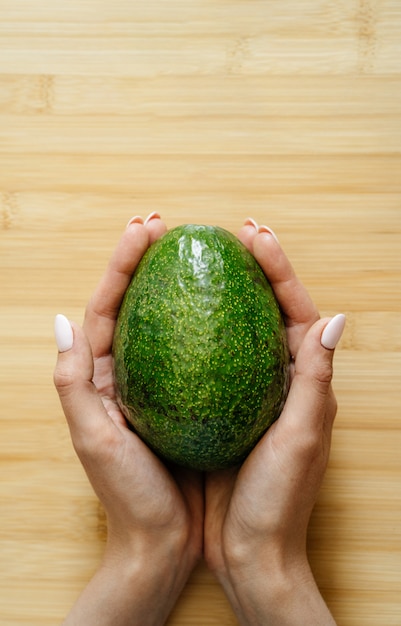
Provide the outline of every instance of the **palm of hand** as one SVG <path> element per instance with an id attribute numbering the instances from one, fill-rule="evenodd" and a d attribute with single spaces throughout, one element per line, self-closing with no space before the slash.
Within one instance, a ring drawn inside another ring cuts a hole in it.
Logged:
<path id="1" fill-rule="evenodd" d="M 110 524 L 114 521 L 120 527 L 127 526 L 129 519 L 133 527 L 154 531 L 156 526 L 183 528 L 191 526 L 191 517 L 197 519 L 193 525 L 193 533 L 198 535 L 197 542 L 201 541 L 202 532 L 199 521 L 203 507 L 201 478 L 191 473 L 181 472 L 175 480 L 165 466 L 139 438 L 129 428 L 118 403 L 113 374 L 112 341 L 116 321 L 120 304 L 135 267 L 151 241 L 163 232 L 164 226 L 156 219 L 148 231 L 141 225 L 136 224 L 125 232 L 95 293 L 87 307 L 84 324 L 84 330 L 92 352 L 93 364 L 92 380 L 105 410 L 101 426 L 101 432 L 96 435 L 96 444 L 90 447 L 90 455 L 84 452 L 80 457 L 91 481 L 107 512 Z"/>
<path id="2" fill-rule="evenodd" d="M 283 540 L 284 535 L 288 543 L 295 540 L 301 545 L 306 531 L 308 521 L 327 462 L 330 440 L 330 427 L 335 411 L 333 397 L 330 392 L 327 397 L 322 395 L 322 406 L 311 412 L 323 418 L 320 423 L 311 424 L 305 429 L 309 416 L 303 416 L 297 409 L 296 401 L 288 401 L 280 418 L 267 432 L 239 470 L 233 470 L 208 476 L 206 482 L 205 555 L 210 567 L 217 571 L 225 571 L 225 552 L 230 549 L 241 551 L 240 542 L 245 539 L 246 551 L 249 547 L 247 539 L 265 546 L 268 538 Z M 282 308 L 286 323 L 289 348 L 293 358 L 291 372 L 292 388 L 296 367 L 301 372 L 305 359 L 302 355 L 302 348 L 305 336 L 319 318 L 318 312 L 306 291 L 295 275 L 291 266 L 278 244 L 272 238 L 256 237 L 254 230 L 247 227 L 240 232 L 240 238 L 253 253 L 268 277 Z M 296 388 L 290 397 L 296 398 Z"/>

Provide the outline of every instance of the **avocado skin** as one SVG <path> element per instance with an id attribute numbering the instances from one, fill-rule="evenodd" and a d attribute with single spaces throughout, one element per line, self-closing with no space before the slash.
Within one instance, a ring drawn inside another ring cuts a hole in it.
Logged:
<path id="1" fill-rule="evenodd" d="M 131 427 L 160 457 L 181 465 L 204 471 L 222 469 L 242 462 L 266 430 L 280 415 L 288 390 L 289 355 L 284 324 L 278 303 L 263 272 L 252 255 L 234 235 L 219 227 L 188 224 L 170 230 L 148 249 L 137 268 L 123 300 L 115 329 L 113 347 L 115 381 L 120 405 Z"/>

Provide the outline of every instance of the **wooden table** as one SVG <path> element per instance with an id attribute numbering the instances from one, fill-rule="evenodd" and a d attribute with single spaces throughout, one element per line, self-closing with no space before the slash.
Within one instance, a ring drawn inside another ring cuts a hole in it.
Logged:
<path id="1" fill-rule="evenodd" d="M 339 403 L 330 465 L 310 527 L 309 552 L 316 579 L 338 623 L 343 626 L 401 626 L 401 80 L 401 3 L 397 0 L 294 0 L 245 2 L 85 0 L 62 2 L 0 0 L 0 574 L 0 625 L 41 626 L 59 623 L 99 562 L 105 539 L 104 516 L 74 453 L 51 378 L 56 355 L 52 318 L 59 311 L 80 323 L 86 303 L 129 217 L 159 210 L 170 228 L 187 221 L 217 224 L 237 233 L 247 215 L 273 228 L 324 316 L 345 311 L 349 323 L 336 355 L 335 388 Z M 237 623 L 222 592 L 203 563 L 195 571 L 169 621 L 169 626 L 231 626 Z"/>

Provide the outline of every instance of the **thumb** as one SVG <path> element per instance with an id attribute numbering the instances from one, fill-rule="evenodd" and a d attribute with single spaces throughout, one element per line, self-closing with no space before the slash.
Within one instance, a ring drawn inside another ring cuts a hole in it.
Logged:
<path id="1" fill-rule="evenodd" d="M 333 360 L 334 350 L 343 332 L 346 320 L 342 313 L 330 319 L 322 319 L 316 322 L 308 331 L 299 349 L 295 362 L 295 372 L 286 403 L 280 420 L 291 422 L 298 433 L 310 434 L 318 431 L 327 424 L 330 429 L 336 413 L 336 402 L 331 387 L 331 383 L 333 372 Z"/>
<path id="2" fill-rule="evenodd" d="M 100 435 L 106 423 L 110 422 L 102 401 L 92 380 L 94 371 L 94 364 L 90 344 L 83 330 L 78 325 L 71 323 L 65 316 L 58 314 L 55 320 L 55 337 L 59 352 L 53 378 L 70 430 L 74 446 L 78 452 L 86 450 L 89 443 L 95 444 L 96 436 Z"/>

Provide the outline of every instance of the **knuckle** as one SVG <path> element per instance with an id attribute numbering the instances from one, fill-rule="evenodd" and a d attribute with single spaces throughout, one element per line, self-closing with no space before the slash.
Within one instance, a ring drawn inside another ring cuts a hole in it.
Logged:
<path id="1" fill-rule="evenodd" d="M 72 438 L 75 451 L 81 460 L 96 462 L 96 464 L 105 467 L 113 460 L 117 457 L 121 448 L 121 437 L 118 429 L 111 427 L 101 429 L 97 428 L 90 428 L 82 429 L 74 433 Z"/>
<path id="2" fill-rule="evenodd" d="M 53 380 L 54 384 L 60 395 L 64 395 L 68 393 L 74 385 L 75 381 L 75 377 L 73 369 L 64 365 L 60 365 L 58 364 L 55 369 L 53 375 Z"/>
<path id="3" fill-rule="evenodd" d="M 333 370 L 332 363 L 326 360 L 315 365 L 311 372 L 311 377 L 312 383 L 318 393 L 320 393 L 323 395 L 327 395 L 329 391 L 333 375 Z"/>
<path id="4" fill-rule="evenodd" d="M 294 454 L 294 458 L 296 458 L 299 467 L 304 467 L 308 472 L 314 468 L 316 469 L 326 465 L 327 447 L 323 430 L 317 429 L 318 430 L 306 432 L 297 442 Z"/>
<path id="5" fill-rule="evenodd" d="M 296 441 L 296 446 L 298 453 L 304 456 L 314 456 L 316 452 L 320 451 L 321 445 L 321 434 L 320 429 L 305 428 L 301 431 L 297 432 Z"/>

